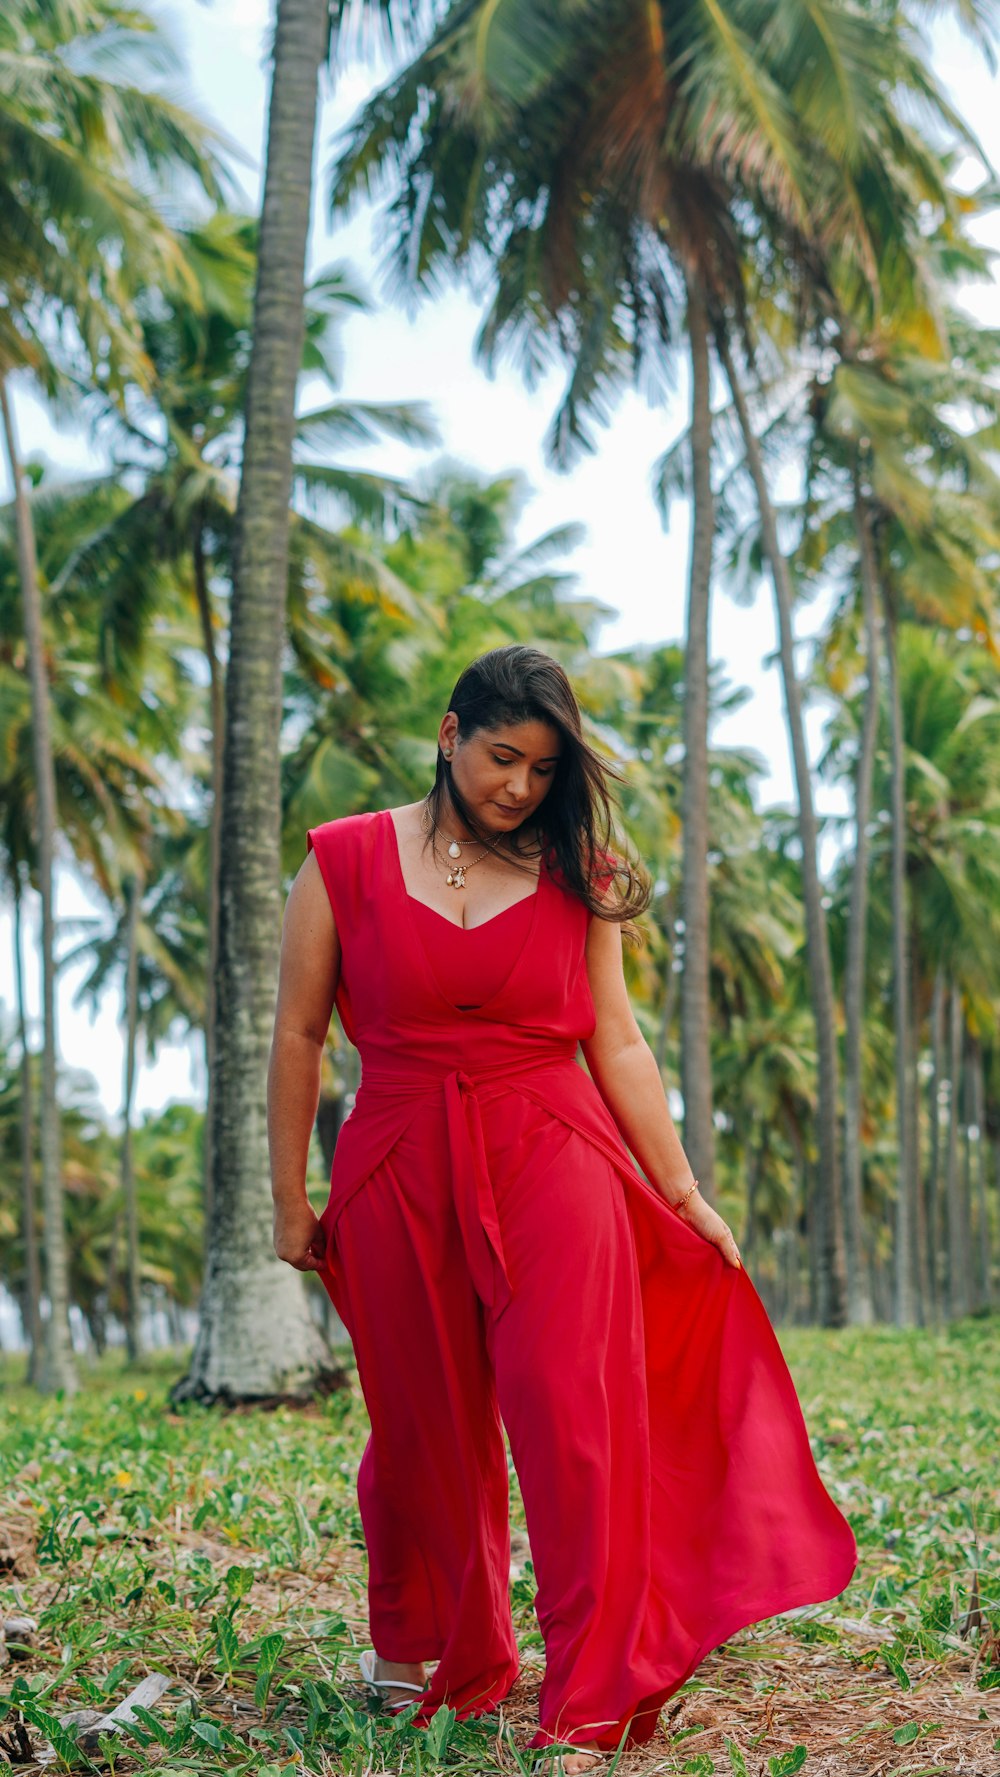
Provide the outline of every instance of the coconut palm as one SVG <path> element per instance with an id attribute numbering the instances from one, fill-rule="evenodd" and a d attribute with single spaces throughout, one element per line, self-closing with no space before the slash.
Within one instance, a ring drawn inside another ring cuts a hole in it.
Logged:
<path id="1" fill-rule="evenodd" d="M 158 618 L 157 569 L 170 571 L 169 597 L 178 583 L 196 611 L 209 680 L 210 784 L 209 788 L 208 937 L 205 1040 L 209 1098 L 205 1160 L 205 1213 L 211 1217 L 211 1138 L 215 1040 L 219 851 L 221 835 L 224 669 L 219 646 L 227 626 L 246 380 L 251 346 L 251 310 L 257 224 L 246 217 L 219 212 L 181 235 L 198 298 L 157 289 L 135 300 L 143 359 L 150 369 L 150 387 L 133 391 L 126 408 L 92 393 L 86 400 L 115 444 L 111 481 L 138 489 L 114 519 L 79 537 L 60 577 L 61 589 L 87 581 L 104 589 L 97 620 L 112 654 L 138 641 Z M 325 402 L 298 415 L 293 450 L 295 492 L 299 507 L 292 520 L 291 580 L 349 574 L 375 598 L 408 596 L 373 553 L 328 527 L 331 515 L 349 513 L 378 529 L 407 511 L 412 498 L 401 480 L 330 460 L 330 453 L 387 436 L 423 445 L 437 436 L 423 404 L 366 402 L 335 398 L 340 375 L 338 335 L 345 316 L 368 307 L 368 298 L 345 266 L 337 264 L 311 278 L 305 297 L 305 340 L 301 371 L 324 384 Z M 136 597 L 137 577 L 153 596 L 142 603 Z M 293 597 L 289 615 L 294 646 L 297 605 Z"/>
<path id="2" fill-rule="evenodd" d="M 145 15 L 100 0 L 89 10 L 38 0 L 13 0 L 0 21 L 0 165 L 12 171 L 0 183 L 0 409 L 17 519 L 19 562 L 32 707 L 37 789 L 38 871 L 42 904 L 43 1058 L 41 1117 L 46 1283 L 50 1301 L 42 1386 L 72 1390 L 76 1387 L 67 1322 L 66 1249 L 61 1201 L 55 1031 L 53 871 L 57 807 L 36 554 L 9 383 L 10 372 L 28 368 L 50 388 L 58 381 L 57 367 L 43 342 L 54 313 L 71 314 L 91 367 L 116 374 L 123 360 L 138 368 L 127 325 L 128 275 L 179 275 L 181 267 L 170 230 L 142 188 L 183 170 L 217 198 L 220 194 L 208 133 L 194 117 L 149 88 L 150 75 L 162 73 L 170 60 L 169 42 Z"/>
<path id="3" fill-rule="evenodd" d="M 653 392 L 661 389 L 672 343 L 686 314 L 692 352 L 695 536 L 689 592 L 691 729 L 686 736 L 691 782 L 689 887 L 703 910 L 703 832 L 703 645 L 711 485 L 707 472 L 709 335 L 730 384 L 759 500 L 765 552 L 773 567 L 786 703 L 801 815 L 813 998 L 819 1041 L 825 1319 L 842 1317 L 843 1254 L 835 1176 L 837 1073 L 832 991 L 809 774 L 793 655 L 792 590 L 742 376 L 756 377 L 743 262 L 773 241 L 782 255 L 819 259 L 835 245 L 846 276 L 871 277 L 874 254 L 860 193 L 866 177 L 883 214 L 910 220 L 913 202 L 896 202 L 897 166 L 918 148 L 899 125 L 888 94 L 910 89 L 947 111 L 896 18 L 858 13 L 831 0 L 789 20 L 747 0 L 716 7 L 651 8 L 626 0 L 610 6 L 458 3 L 446 8 L 429 45 L 361 110 L 334 165 L 334 207 L 390 186 L 391 271 L 397 286 L 431 288 L 443 262 L 495 280 L 477 348 L 488 366 L 508 347 L 531 381 L 554 355 L 569 359 L 570 380 L 547 442 L 558 463 L 591 444 L 589 422 L 607 418 L 613 396 L 632 366 Z M 685 1143 L 711 1189 L 711 1119 L 698 1093 L 708 1080 L 703 986 L 692 987 L 685 1041 L 691 1072 Z M 691 904 L 692 973 L 697 984 L 706 981 L 699 905 Z"/>
<path id="4" fill-rule="evenodd" d="M 200 1330 L 190 1372 L 177 1386 L 177 1395 L 210 1398 L 308 1392 L 329 1361 L 306 1305 L 301 1276 L 277 1261 L 272 1250 L 263 1087 L 271 1034 L 281 908 L 279 751 L 295 401 L 304 340 L 304 285 L 318 80 L 342 8 L 319 0 L 278 0 L 242 466 L 236 517 L 229 659 L 226 678 L 217 978 L 220 1040 L 215 1057 L 211 1138 L 215 1179 Z M 389 22 L 407 8 L 379 8 Z"/>
<path id="5" fill-rule="evenodd" d="M 53 727 L 53 766 L 60 823 L 81 867 L 103 898 L 119 909 L 131 939 L 121 956 L 125 985 L 126 1087 L 122 1158 L 128 1258 L 130 1348 L 138 1354 L 139 1286 L 138 1224 L 130 1175 L 131 1105 L 134 1080 L 138 898 L 131 885 L 148 867 L 151 824 L 163 789 L 157 763 L 178 755 L 190 715 L 194 689 L 185 678 L 182 649 L 176 657 L 167 646 L 153 651 L 151 661 L 143 664 L 136 649 L 122 651 L 115 663 L 104 646 L 99 621 L 100 591 L 78 580 L 51 603 L 45 644 L 53 665 L 48 697 Z M 116 520 L 123 506 L 122 490 L 106 484 L 49 489 L 43 483 L 33 503 L 32 531 L 39 543 L 39 584 L 48 591 L 53 563 L 64 564 L 78 526 L 86 534 Z M 24 828 L 31 795 L 27 699 L 7 709 L 4 742 L 12 768 L 6 784 L 12 871 L 34 862 L 34 848 Z M 10 539 L 0 527 L 0 584 L 12 591 L 14 578 Z M 131 584 L 138 607 L 148 601 L 139 564 L 134 565 Z M 60 958 L 60 968 L 78 959 L 78 950 Z M 24 1224 L 27 1233 L 33 1221 L 26 1196 Z M 107 985 L 107 958 L 99 985 Z M 162 615 L 169 615 L 165 597 L 161 598 Z"/>
<path id="6" fill-rule="evenodd" d="M 810 407 L 816 428 L 810 450 L 814 488 L 804 550 L 812 570 L 846 554 L 857 570 L 849 574 L 848 601 L 859 585 L 864 610 L 867 693 L 858 764 L 854 907 L 846 986 L 848 1091 L 845 1106 L 845 1186 L 852 1316 L 870 1318 L 859 1248 L 860 1157 L 857 1130 L 871 783 L 879 698 L 879 639 L 884 624 L 893 742 L 892 792 L 895 1026 L 897 1034 L 897 1111 L 900 1187 L 896 1202 L 896 1316 L 902 1323 L 916 1318 L 920 1285 L 923 1208 L 917 1185 L 915 1064 L 906 1035 L 911 1031 L 907 909 L 903 715 L 898 686 L 895 640 L 899 618 L 910 614 L 989 637 L 994 617 L 993 577 L 989 565 L 999 546 L 1000 485 L 983 449 L 998 419 L 997 397 L 981 361 L 988 346 L 960 316 L 939 309 L 937 329 L 922 328 L 923 351 L 916 349 L 913 307 L 900 310 L 892 327 L 883 323 L 865 347 L 812 388 Z M 826 654 L 843 678 L 853 646 L 842 603 Z M 952 413 L 959 408 L 979 417 L 976 431 L 956 424 Z"/>

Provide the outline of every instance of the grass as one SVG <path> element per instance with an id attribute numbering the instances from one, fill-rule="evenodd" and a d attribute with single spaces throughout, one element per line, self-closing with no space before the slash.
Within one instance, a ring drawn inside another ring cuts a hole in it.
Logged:
<path id="1" fill-rule="evenodd" d="M 194 1405 L 171 1411 L 165 1397 L 183 1358 L 161 1353 L 128 1371 L 116 1353 L 96 1365 L 77 1399 L 40 1398 L 17 1384 L 24 1363 L 0 1363 L 6 1409 L 0 1434 L 0 1590 L 3 1617 L 28 1613 L 39 1622 L 35 1638 L 0 1671 L 0 1745 L 16 1772 L 98 1768 L 121 1774 L 311 1774 L 519 1772 L 535 1724 L 542 1649 L 534 1613 L 530 1558 L 511 1585 L 525 1671 L 496 1715 L 462 1724 L 444 1709 L 426 1733 L 373 1711 L 356 1674 L 355 1648 L 367 1645 L 364 1547 L 354 1483 L 368 1424 L 357 1384 L 303 1410 L 212 1412 Z M 1000 1363 L 995 1321 L 977 1319 L 940 1331 L 792 1331 L 781 1334 L 826 1484 L 853 1524 L 863 1561 L 842 1599 L 750 1628 L 713 1653 L 666 1706 L 655 1740 L 620 1759 L 617 1771 L 811 1777 L 995 1777 L 1000 1770 L 1000 1584 L 998 1578 Z M 57 1719 L 74 1708 L 110 1709 L 151 1671 L 171 1680 L 162 1698 L 88 1759 Z M 515 1544 L 525 1549 L 520 1498 L 512 1475 Z"/>

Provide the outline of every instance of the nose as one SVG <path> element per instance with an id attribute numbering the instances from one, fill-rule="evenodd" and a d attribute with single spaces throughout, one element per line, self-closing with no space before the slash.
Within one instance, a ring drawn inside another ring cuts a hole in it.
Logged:
<path id="1" fill-rule="evenodd" d="M 517 788 L 513 786 L 508 782 L 505 793 L 507 800 L 511 806 L 517 805 L 529 799 L 530 792 L 526 784 L 523 788 Z"/>

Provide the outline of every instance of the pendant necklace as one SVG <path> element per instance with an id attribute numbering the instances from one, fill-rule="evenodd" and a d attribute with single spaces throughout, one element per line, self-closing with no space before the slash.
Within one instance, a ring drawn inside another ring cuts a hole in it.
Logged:
<path id="1" fill-rule="evenodd" d="M 447 884 L 457 889 L 465 888 L 466 871 L 488 854 L 484 851 L 480 857 L 457 865 L 448 875 L 446 879 Z"/>
<path id="2" fill-rule="evenodd" d="M 489 854 L 489 850 L 483 850 L 478 858 L 461 862 L 448 873 L 446 883 L 457 890 L 465 888 L 467 871 Z M 482 843 L 474 837 L 466 840 L 450 839 L 447 849 L 450 858 L 461 859 L 462 847 Z M 432 829 L 435 833 L 439 831 L 436 823 L 432 823 Z"/>
<path id="3" fill-rule="evenodd" d="M 460 862 L 448 874 L 446 880 L 447 884 L 457 889 L 465 888 L 467 870 L 490 854 L 487 850 L 483 850 L 478 858 Z M 462 841 L 453 838 L 449 843 L 447 848 L 449 856 L 457 859 L 461 858 L 461 849 L 463 845 L 476 844 L 480 842 L 474 838 Z"/>

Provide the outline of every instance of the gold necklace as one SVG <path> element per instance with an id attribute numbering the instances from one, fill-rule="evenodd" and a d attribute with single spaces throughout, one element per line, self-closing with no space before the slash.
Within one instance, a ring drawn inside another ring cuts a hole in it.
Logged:
<path id="1" fill-rule="evenodd" d="M 479 858 L 463 861 L 449 871 L 446 880 L 447 884 L 458 890 L 465 887 L 467 870 L 487 856 L 490 852 L 483 849 Z M 461 858 L 461 846 L 482 842 L 474 838 L 464 840 L 451 838 L 447 847 L 449 855 L 456 859 Z M 440 830 L 432 818 L 431 828 L 432 840 Z"/>
<path id="2" fill-rule="evenodd" d="M 446 879 L 447 884 L 457 889 L 464 889 L 467 870 L 487 856 L 489 852 L 483 851 L 479 858 L 461 862 L 450 871 Z"/>
<path id="3" fill-rule="evenodd" d="M 462 862 L 450 870 L 446 878 L 446 883 L 456 889 L 465 889 L 467 871 L 491 853 L 488 847 L 477 858 Z M 449 840 L 447 851 L 452 858 L 461 858 L 461 847 L 481 842 L 474 837 L 462 840 L 453 837 Z M 432 836 L 440 831 L 436 822 L 432 821 Z"/>

